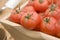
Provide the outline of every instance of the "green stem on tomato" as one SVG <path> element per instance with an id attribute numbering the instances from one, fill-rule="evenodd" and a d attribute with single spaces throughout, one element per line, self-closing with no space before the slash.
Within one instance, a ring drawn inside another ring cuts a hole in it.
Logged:
<path id="1" fill-rule="evenodd" d="M 57 5 L 53 4 L 52 3 L 50 11 L 54 11 L 56 7 L 56 6 Z"/>
<path id="2" fill-rule="evenodd" d="M 16 11 L 19 15 L 20 9 L 20 5 L 19 8 L 16 9 Z"/>
<path id="3" fill-rule="evenodd" d="M 30 0 L 33 1 L 35 0 Z"/>
<path id="4" fill-rule="evenodd" d="M 19 14 L 19 10 L 16 10 L 17 14 Z"/>
<path id="5" fill-rule="evenodd" d="M 39 0 L 40 3 L 43 3 L 43 0 Z"/>
<path id="6" fill-rule="evenodd" d="M 49 23 L 50 19 L 51 18 L 46 18 L 44 21 L 47 23 Z"/>
<path id="7" fill-rule="evenodd" d="M 34 14 L 27 14 L 27 16 L 25 16 L 25 18 L 30 19 L 30 17 Z"/>
<path id="8" fill-rule="evenodd" d="M 30 0 L 32 2 L 35 0 Z"/>

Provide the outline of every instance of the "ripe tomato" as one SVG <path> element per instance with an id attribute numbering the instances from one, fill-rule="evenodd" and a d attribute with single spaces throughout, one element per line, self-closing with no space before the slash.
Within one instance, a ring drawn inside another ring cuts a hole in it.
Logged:
<path id="1" fill-rule="evenodd" d="M 52 0 L 47 0 L 50 5 L 52 2 Z"/>
<path id="2" fill-rule="evenodd" d="M 40 21 L 42 21 L 43 20 L 45 16 L 44 13 L 39 13 Z M 39 25 L 33 30 L 39 31 L 40 29 L 39 30 Z"/>
<path id="3" fill-rule="evenodd" d="M 44 13 L 39 13 L 40 20 L 42 21 L 44 17 Z M 39 27 L 39 23 L 36 28 L 33 30 L 39 31 L 40 30 Z"/>
<path id="4" fill-rule="evenodd" d="M 55 35 L 56 25 L 56 19 L 52 17 L 45 17 L 42 21 L 39 26 L 40 27 L 40 31 L 41 31 L 48 34 L 53 35 Z"/>
<path id="5" fill-rule="evenodd" d="M 53 0 L 53 1 L 55 4 L 57 0 Z"/>
<path id="6" fill-rule="evenodd" d="M 37 12 L 44 12 L 48 8 L 48 1 L 47 0 L 31 0 L 30 4 L 31 3 L 31 5 L 34 7 L 35 10 L 36 10 Z M 32 3 L 31 3 L 32 2 Z"/>
<path id="7" fill-rule="evenodd" d="M 53 4 L 52 3 L 56 4 L 58 0 L 47 0 L 49 4 Z"/>
<path id="8" fill-rule="evenodd" d="M 20 20 L 21 16 L 26 12 L 19 12 L 19 10 L 15 10 L 15 9 L 11 11 L 11 16 L 10 14 L 9 20 L 16 23 L 20 23 Z"/>
<path id="9" fill-rule="evenodd" d="M 33 29 L 40 23 L 40 19 L 39 15 L 35 12 L 29 12 L 27 13 L 26 11 L 25 16 L 24 14 L 21 18 L 21 23 L 25 28 L 29 29 Z"/>
<path id="10" fill-rule="evenodd" d="M 60 37 L 60 20 L 58 20 L 56 26 L 56 36 L 59 37 Z"/>
<path id="11" fill-rule="evenodd" d="M 15 22 L 15 23 L 19 23 L 20 20 L 19 15 L 16 11 L 15 9 L 11 11 L 11 16 L 10 14 L 9 20 Z"/>
<path id="12" fill-rule="evenodd" d="M 31 11 L 29 12 L 35 11 L 33 7 L 31 6 L 26 6 L 25 9 L 24 7 L 22 11 L 24 12 Z"/>
<path id="13" fill-rule="evenodd" d="M 45 11 L 45 16 L 51 16 L 57 19 L 59 19 L 60 17 L 60 11 L 59 7 L 54 4 L 52 5 L 51 6 L 49 9 L 47 9 L 46 13 Z"/>
<path id="14" fill-rule="evenodd" d="M 58 0 L 53 0 L 53 4 L 54 2 L 56 4 Z"/>
<path id="15" fill-rule="evenodd" d="M 56 4 L 59 6 L 60 9 L 60 0 L 58 0 Z"/>
<path id="16" fill-rule="evenodd" d="M 39 13 L 39 15 L 41 19 L 42 21 L 45 16 L 45 14 L 43 13 Z"/>

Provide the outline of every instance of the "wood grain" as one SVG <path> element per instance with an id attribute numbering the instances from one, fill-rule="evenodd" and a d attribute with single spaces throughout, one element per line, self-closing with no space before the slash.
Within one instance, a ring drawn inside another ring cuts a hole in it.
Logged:
<path id="1" fill-rule="evenodd" d="M 0 9 L 5 3 L 9 0 L 0 0 Z"/>
<path id="2" fill-rule="evenodd" d="M 1 28 L 6 32 L 7 36 L 7 40 L 14 40 L 13 37 L 12 38 L 8 31 L 4 28 L 4 27 L 0 22 L 0 28 Z M 6 8 L 8 9 L 6 9 L 1 13 L 0 14 L 0 19 L 2 19 L 6 13 L 10 11 L 10 9 Z M 4 4 L 8 1 L 6 0 L 0 0 L 0 8 L 4 6 Z"/>
<path id="3" fill-rule="evenodd" d="M 4 28 L 4 27 L 0 22 L 0 28 L 4 29 L 6 33 L 8 38 L 6 39 L 10 40 L 14 40 L 13 37 L 12 38 L 8 31 Z M 2 19 L 5 15 L 11 11 L 11 9 L 7 8 L 1 13 L 0 14 L 0 19 Z M 0 7 L 1 9 L 8 0 L 0 0 Z M 22 1 L 21 2 L 19 5 L 18 4 L 16 8 L 23 4 L 26 0 L 24 0 Z M 20 38 L 23 39 L 23 37 Z"/>

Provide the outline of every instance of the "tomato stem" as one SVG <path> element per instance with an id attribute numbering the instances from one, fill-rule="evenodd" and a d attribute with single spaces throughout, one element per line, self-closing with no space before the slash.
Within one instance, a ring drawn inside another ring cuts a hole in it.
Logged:
<path id="1" fill-rule="evenodd" d="M 39 0 L 40 3 L 43 3 L 43 0 Z"/>
<path id="2" fill-rule="evenodd" d="M 35 0 L 30 0 L 32 2 Z"/>
<path id="3" fill-rule="evenodd" d="M 53 4 L 52 3 L 50 11 L 54 11 L 56 7 L 56 6 L 57 5 Z"/>
<path id="4" fill-rule="evenodd" d="M 30 0 L 33 1 L 35 0 Z"/>
<path id="5" fill-rule="evenodd" d="M 20 5 L 19 8 L 16 9 L 16 12 L 19 13 L 20 11 Z"/>
<path id="6" fill-rule="evenodd" d="M 27 16 L 25 16 L 25 18 L 30 19 L 30 17 L 34 14 L 29 15 L 31 14 L 27 14 Z"/>
<path id="7" fill-rule="evenodd" d="M 46 18 L 45 21 L 47 24 L 50 20 L 50 18 Z"/>
<path id="8" fill-rule="evenodd" d="M 17 14 L 19 14 L 19 10 L 16 10 Z"/>

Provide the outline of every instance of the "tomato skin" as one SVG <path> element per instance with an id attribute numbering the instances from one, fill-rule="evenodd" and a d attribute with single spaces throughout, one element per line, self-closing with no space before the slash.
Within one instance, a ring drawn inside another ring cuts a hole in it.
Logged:
<path id="1" fill-rule="evenodd" d="M 34 29 L 40 22 L 40 18 L 36 12 L 31 12 L 27 13 L 24 13 L 26 14 L 22 16 L 21 19 L 21 23 L 25 28 L 30 29 Z M 28 15 L 32 15 L 28 18 L 26 18 L 26 17 L 30 16 Z"/>
<path id="2" fill-rule="evenodd" d="M 59 19 L 60 15 L 60 9 L 57 5 L 57 7 L 54 8 L 56 9 L 51 10 L 51 8 L 48 8 L 45 13 L 45 16 L 49 16 L 53 17 L 57 19 Z"/>
<path id="3" fill-rule="evenodd" d="M 56 19 L 52 17 L 45 17 L 42 21 L 39 26 L 40 27 L 40 31 L 51 35 L 55 35 L 56 29 Z"/>
<path id="4" fill-rule="evenodd" d="M 60 0 L 58 0 L 56 4 L 57 4 L 60 9 Z"/>
<path id="5" fill-rule="evenodd" d="M 56 4 L 58 0 L 53 0 L 53 4 L 54 2 Z"/>
<path id="6" fill-rule="evenodd" d="M 52 4 L 52 0 L 47 0 L 49 4 Z"/>
<path id="7" fill-rule="evenodd" d="M 59 37 L 60 39 L 60 18 L 58 21 L 57 19 L 56 30 L 56 37 Z"/>
<path id="8" fill-rule="evenodd" d="M 49 4 L 52 4 L 52 1 L 55 5 L 56 4 L 58 0 L 47 0 Z"/>
<path id="9" fill-rule="evenodd" d="M 43 2 L 42 2 L 39 0 L 33 0 L 31 5 L 32 5 L 37 12 L 44 12 L 48 7 L 48 1 L 47 0 L 43 0 Z"/>
<path id="10" fill-rule="evenodd" d="M 45 16 L 44 13 L 39 13 L 40 21 L 42 21 L 43 20 Z M 40 30 L 39 27 L 40 29 L 39 25 L 35 28 L 36 31 L 40 31 Z"/>
<path id="11" fill-rule="evenodd" d="M 10 14 L 9 20 L 16 23 L 19 23 L 20 20 L 19 15 L 16 11 L 15 9 L 11 11 L 11 16 Z"/>
<path id="12" fill-rule="evenodd" d="M 41 22 L 45 16 L 45 14 L 43 13 L 39 13 L 39 15 L 41 19 Z"/>
<path id="13" fill-rule="evenodd" d="M 30 12 L 35 11 L 33 7 L 34 6 L 26 6 L 22 11 L 22 12 L 26 12 L 29 11 Z"/>

